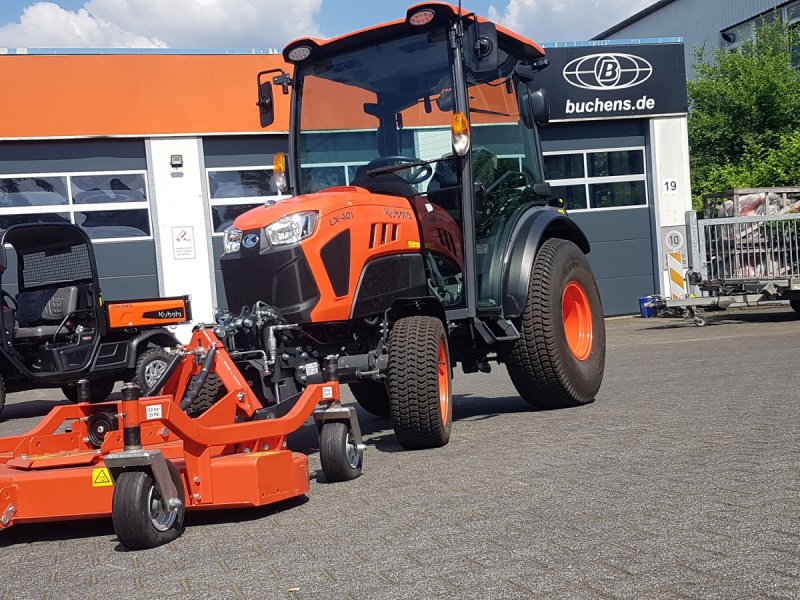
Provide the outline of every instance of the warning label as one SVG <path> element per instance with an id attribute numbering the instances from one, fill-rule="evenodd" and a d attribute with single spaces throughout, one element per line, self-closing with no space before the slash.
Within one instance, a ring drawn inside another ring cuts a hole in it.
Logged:
<path id="1" fill-rule="evenodd" d="M 113 482 L 110 476 L 110 474 L 107 468 L 95 468 L 92 472 L 92 487 L 104 487 L 113 486 Z"/>

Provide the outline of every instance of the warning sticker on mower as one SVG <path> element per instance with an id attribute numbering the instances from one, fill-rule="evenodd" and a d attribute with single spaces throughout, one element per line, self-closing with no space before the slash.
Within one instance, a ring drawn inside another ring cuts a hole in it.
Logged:
<path id="1" fill-rule="evenodd" d="M 104 487 L 113 486 L 113 482 L 111 478 L 110 474 L 107 468 L 95 468 L 92 472 L 92 487 Z"/>
<path id="2" fill-rule="evenodd" d="M 162 408 L 160 404 L 156 405 L 148 405 L 146 408 L 146 420 L 158 419 L 162 418 Z"/>
<path id="3" fill-rule="evenodd" d="M 308 363 L 305 365 L 306 369 L 306 373 L 308 376 L 315 375 L 319 373 L 319 364 L 315 362 L 311 363 Z"/>
<path id="4" fill-rule="evenodd" d="M 333 398 L 333 388 L 330 386 L 324 386 L 322 389 L 322 395 L 323 399 L 328 399 Z"/>

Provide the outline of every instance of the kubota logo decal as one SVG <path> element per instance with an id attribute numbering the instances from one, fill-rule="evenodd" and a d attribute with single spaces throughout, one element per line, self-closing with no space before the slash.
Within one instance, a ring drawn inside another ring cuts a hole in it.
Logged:
<path id="1" fill-rule="evenodd" d="M 577 58 L 568 63 L 563 70 L 563 75 L 566 81 L 576 87 L 591 90 L 617 90 L 633 87 L 646 81 L 653 74 L 653 67 L 648 61 L 638 56 L 627 54 L 602 53 L 589 55 Z"/>
<path id="2" fill-rule="evenodd" d="M 243 238 L 242 243 L 245 248 L 252 248 L 258 244 L 259 240 L 259 235 L 250 233 Z"/>

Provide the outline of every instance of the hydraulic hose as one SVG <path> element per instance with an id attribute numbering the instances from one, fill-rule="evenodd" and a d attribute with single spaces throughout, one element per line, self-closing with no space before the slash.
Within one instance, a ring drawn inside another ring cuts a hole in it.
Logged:
<path id="1" fill-rule="evenodd" d="M 180 403 L 179 407 L 183 410 L 192 404 L 197 397 L 205 382 L 210 372 L 217 350 L 216 342 L 210 348 L 205 358 L 201 369 L 197 377 L 190 387 L 183 399 Z"/>

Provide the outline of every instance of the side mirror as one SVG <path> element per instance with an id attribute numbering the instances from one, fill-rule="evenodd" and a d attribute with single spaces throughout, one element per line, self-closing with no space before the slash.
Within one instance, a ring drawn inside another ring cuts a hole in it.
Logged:
<path id="1" fill-rule="evenodd" d="M 519 98 L 519 107 L 521 119 L 526 127 L 533 129 L 535 125 L 545 125 L 549 123 L 550 113 L 549 101 L 547 93 L 545 89 L 541 88 L 535 91 L 531 91 L 527 84 L 520 85 Z"/>
<path id="2" fill-rule="evenodd" d="M 466 68 L 473 74 L 492 73 L 498 70 L 498 47 L 496 27 L 493 23 L 486 22 L 480 23 L 473 21 L 467 28 L 465 34 L 464 60 Z"/>
<path id="3" fill-rule="evenodd" d="M 275 118 L 275 111 L 272 84 L 271 80 L 266 76 L 273 71 L 265 71 L 258 73 L 257 77 L 258 85 L 258 99 L 256 104 L 259 108 L 260 120 L 261 127 L 266 127 L 272 124 Z"/>
<path id="4" fill-rule="evenodd" d="M 550 198 L 552 195 L 552 190 L 549 182 L 535 183 L 533 187 L 534 194 L 540 197 L 545 198 Z"/>
<path id="5" fill-rule="evenodd" d="M 272 84 L 281 85 L 284 96 L 289 93 L 289 86 L 292 85 L 292 78 L 281 68 L 262 71 L 257 74 L 258 94 L 258 99 L 256 103 L 259 107 L 261 126 L 266 127 L 270 125 L 274 122 L 275 114 L 275 110 Z M 270 82 L 268 75 L 278 73 Z"/>

